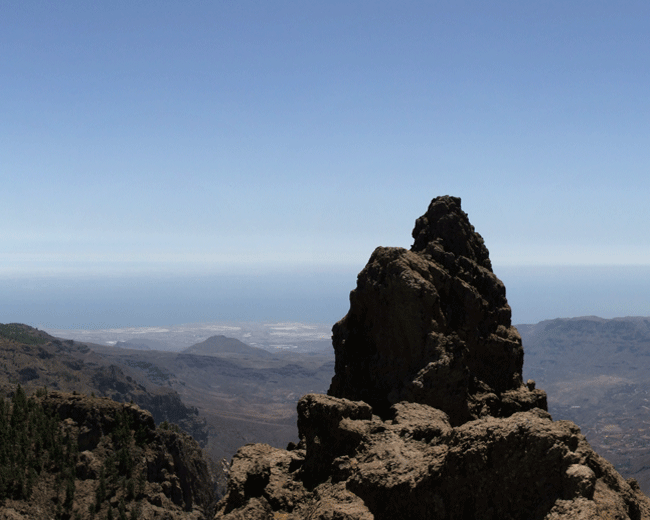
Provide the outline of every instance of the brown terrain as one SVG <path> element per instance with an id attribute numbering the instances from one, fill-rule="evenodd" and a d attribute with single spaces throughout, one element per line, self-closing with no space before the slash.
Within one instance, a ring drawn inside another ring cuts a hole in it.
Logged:
<path id="1" fill-rule="evenodd" d="M 551 320 L 534 325 L 517 325 L 525 350 L 523 380 L 532 379 L 547 390 L 549 411 L 555 419 L 568 419 L 579 425 L 591 445 L 613 463 L 622 476 L 636 478 L 645 494 L 650 492 L 650 408 L 646 375 L 650 371 L 650 318 L 619 318 L 612 320 L 590 317 Z M 331 346 L 320 354 L 272 354 L 262 349 L 216 349 L 206 354 L 230 362 L 216 371 L 210 361 L 196 369 L 178 363 L 179 353 L 152 351 L 142 353 L 102 346 L 96 348 L 117 365 L 132 368 L 146 384 L 169 384 L 182 395 L 183 401 L 200 410 L 200 415 L 209 425 L 208 451 L 215 460 L 230 459 L 240 446 L 249 442 L 264 442 L 280 449 L 298 438 L 296 404 L 299 397 L 310 392 L 325 392 L 334 374 L 333 352 Z M 290 365 L 282 374 L 269 377 L 269 369 L 275 364 L 277 370 Z M 299 371 L 291 372 L 291 364 L 301 366 L 309 372 L 301 377 Z M 241 342 L 230 338 L 232 345 L 241 346 Z M 210 341 L 217 342 L 224 336 L 214 336 Z"/>
<path id="2" fill-rule="evenodd" d="M 120 342 L 120 348 L 92 345 L 92 349 L 101 352 L 105 361 L 129 372 L 151 391 L 159 385 L 176 390 L 183 400 L 200 411 L 198 418 L 208 422 L 207 451 L 214 460 L 230 459 L 239 447 L 248 442 L 265 442 L 279 449 L 298 439 L 296 405 L 298 398 L 306 393 L 326 391 L 334 374 L 334 356 L 331 344 L 319 346 L 310 353 L 274 352 L 253 348 L 233 338 L 213 337 L 185 350 L 183 354 L 208 355 L 222 359 L 215 370 L 215 360 L 195 364 L 196 369 L 178 362 L 184 357 L 164 343 L 144 338 Z M 650 492 L 650 443 L 646 437 L 648 410 L 645 379 L 650 340 L 647 318 L 620 318 L 609 320 L 592 317 L 552 320 L 533 325 L 517 325 L 526 351 L 523 369 L 524 379 L 534 379 L 540 387 L 547 389 L 549 410 L 554 418 L 571 420 L 580 426 L 590 443 L 610 460 L 625 477 L 636 477 L 644 493 Z M 303 367 L 308 373 L 302 375 L 291 365 Z M 64 366 L 63 378 L 69 378 L 69 368 Z M 270 377 L 274 365 L 276 370 L 288 367 Z M 136 352 L 138 345 L 147 351 Z"/>
<path id="3" fill-rule="evenodd" d="M 634 317 L 607 320 L 595 317 L 550 320 L 533 325 L 518 325 L 526 350 L 525 375 L 534 379 L 547 390 L 550 411 L 555 419 L 568 419 L 580 425 L 583 433 L 594 448 L 610 460 L 623 475 L 636 478 L 645 493 L 650 491 L 650 319 Z"/>
<path id="4" fill-rule="evenodd" d="M 199 417 L 207 421 L 209 434 L 205 450 L 214 461 L 230 460 L 239 447 L 249 442 L 263 442 L 276 446 L 286 446 L 288 442 L 299 440 L 296 425 L 296 403 L 303 394 L 327 390 L 333 373 L 333 355 L 331 351 L 320 353 L 273 353 L 246 345 L 235 339 L 222 336 L 216 336 L 179 352 L 164 352 L 95 346 L 94 350 L 116 365 L 131 369 L 137 378 L 148 385 L 159 384 L 174 390 L 186 405 L 199 411 Z"/>
<path id="5" fill-rule="evenodd" d="M 197 440 L 212 463 L 219 489 L 224 487 L 228 463 L 238 448 L 249 442 L 266 442 L 275 446 L 286 446 L 288 442 L 299 440 L 296 425 L 296 404 L 300 396 L 310 392 L 325 391 L 330 382 L 333 371 L 333 355 L 332 351 L 304 353 L 282 352 L 272 354 L 262 349 L 249 346 L 235 339 L 218 335 L 178 352 L 124 348 L 131 345 L 125 342 L 121 348 L 55 338 L 44 332 L 24 325 L 0 325 L 0 390 L 3 395 L 11 395 L 19 383 L 30 393 L 43 388 L 107 397 L 119 402 L 133 402 L 152 413 L 157 425 L 165 421 L 177 425 Z"/>

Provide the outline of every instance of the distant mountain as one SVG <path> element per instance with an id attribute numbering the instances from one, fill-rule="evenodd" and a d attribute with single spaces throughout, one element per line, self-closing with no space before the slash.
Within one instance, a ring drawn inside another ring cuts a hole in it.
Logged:
<path id="1" fill-rule="evenodd" d="M 189 354 L 211 356 L 222 356 L 232 354 L 240 356 L 241 355 L 264 358 L 269 358 L 273 356 L 270 352 L 260 348 L 249 346 L 237 339 L 227 337 L 223 335 L 217 335 L 208 338 L 204 341 L 191 346 L 181 352 L 184 354 Z"/>
<path id="2" fill-rule="evenodd" d="M 138 350 L 151 350 L 151 348 L 146 344 L 142 342 L 130 342 L 118 341 L 115 345 L 115 347 L 120 348 Z"/>
<path id="3" fill-rule="evenodd" d="M 11 323 L 7 324 L 0 324 L 0 338 L 11 340 L 25 344 L 34 345 L 39 345 L 55 339 L 54 337 L 45 332 L 27 325 L 18 323 Z"/>
<path id="4" fill-rule="evenodd" d="M 177 392 L 168 386 L 163 379 L 168 374 L 156 372 L 160 381 L 147 381 L 147 387 L 140 383 L 138 372 L 125 365 L 118 366 L 112 360 L 96 351 L 101 346 L 56 338 L 42 331 L 23 324 L 0 324 L 0 395 L 10 395 L 18 382 L 30 392 L 44 388 L 108 397 L 119 402 L 133 402 L 152 413 L 157 423 L 167 421 L 178 425 L 202 443 L 208 442 L 205 419 L 199 417 L 197 409 L 185 405 Z"/>
<path id="5" fill-rule="evenodd" d="M 630 317 L 607 319 L 591 316 L 583 317 L 548 320 L 532 325 L 517 325 L 526 349 L 525 368 L 534 371 L 536 376 L 551 380 L 576 374 L 585 375 L 613 374 L 628 375 L 650 369 L 650 317 Z"/>
<path id="6" fill-rule="evenodd" d="M 115 345 L 115 347 L 128 349 L 141 350 L 148 350 L 171 351 L 178 350 L 169 344 L 159 340 L 141 337 L 139 337 L 126 340 L 127 341 L 118 341 Z"/>
<path id="7" fill-rule="evenodd" d="M 606 319 L 593 316 L 548 320 L 535 324 L 517 325 L 525 348 L 524 377 L 534 379 L 538 387 L 547 390 L 549 410 L 555 419 L 568 419 L 578 424 L 592 446 L 613 463 L 624 476 L 636 478 L 644 491 L 650 493 L 650 317 L 629 317 Z"/>

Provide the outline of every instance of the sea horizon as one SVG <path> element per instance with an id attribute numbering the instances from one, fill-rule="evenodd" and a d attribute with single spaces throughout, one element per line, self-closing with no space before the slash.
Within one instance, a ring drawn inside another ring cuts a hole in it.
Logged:
<path id="1" fill-rule="evenodd" d="M 289 272 L 254 274 L 182 274 L 86 275 L 75 277 L 70 275 L 8 276 L 0 277 L 0 293 L 4 295 L 0 304 L 0 323 L 19 322 L 43 329 L 105 329 L 131 327 L 166 326 L 191 323 L 264 322 L 288 321 L 304 323 L 333 324 L 344 316 L 349 308 L 349 294 L 356 284 L 356 273 L 351 270 Z M 650 316 L 650 266 L 495 266 L 494 271 L 505 284 L 508 301 L 512 307 L 512 324 L 532 324 L 549 319 L 595 315 L 602 318 L 633 316 Z"/>

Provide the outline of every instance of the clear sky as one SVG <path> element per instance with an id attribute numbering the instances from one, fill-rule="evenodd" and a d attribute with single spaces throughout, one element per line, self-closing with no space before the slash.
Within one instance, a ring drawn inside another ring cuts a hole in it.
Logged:
<path id="1" fill-rule="evenodd" d="M 159 1 L 63 2 L 6 0 L 0 10 L 0 282 L 39 285 L 35 280 L 92 277 L 242 276 L 255 294 L 252 279 L 297 272 L 317 286 L 320 272 L 330 291 L 337 272 L 348 288 L 376 245 L 410 247 L 412 225 L 435 195 L 459 195 L 473 224 L 486 240 L 497 275 L 543 265 L 549 274 L 557 267 L 650 266 L 649 210 L 650 178 L 650 3 L 643 1 L 442 1 Z"/>

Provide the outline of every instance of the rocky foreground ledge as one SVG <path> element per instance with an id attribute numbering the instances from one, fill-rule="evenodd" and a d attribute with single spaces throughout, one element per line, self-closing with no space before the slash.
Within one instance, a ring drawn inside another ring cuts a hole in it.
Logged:
<path id="1" fill-rule="evenodd" d="M 434 198 L 426 213 L 416 221 L 413 248 L 377 248 L 358 278 L 357 288 L 350 294 L 350 311 L 332 330 L 337 365 L 328 395 L 307 394 L 298 403 L 299 444 L 282 451 L 260 443 L 242 447 L 234 457 L 226 497 L 218 504 L 217 519 L 411 519 L 650 519 L 650 502 L 633 479 L 625 481 L 606 460 L 595 453 L 574 423 L 553 420 L 546 410 L 546 393 L 522 381 L 523 349 L 518 331 L 512 326 L 503 284 L 493 273 L 487 249 L 455 197 Z"/>
<path id="2" fill-rule="evenodd" d="M 540 409 L 516 413 L 507 418 L 484 418 L 453 428 L 444 412 L 426 405 L 405 402 L 392 406 L 392 419 L 383 420 L 373 415 L 368 404 L 311 393 L 299 402 L 302 447 L 291 450 L 282 450 L 261 444 L 246 445 L 233 458 L 228 497 L 221 502 L 217 519 L 378 519 L 539 519 L 650 518 L 650 503 L 633 482 L 626 482 L 607 461 L 593 451 L 576 425 L 567 421 L 553 421 L 548 413 Z"/>

